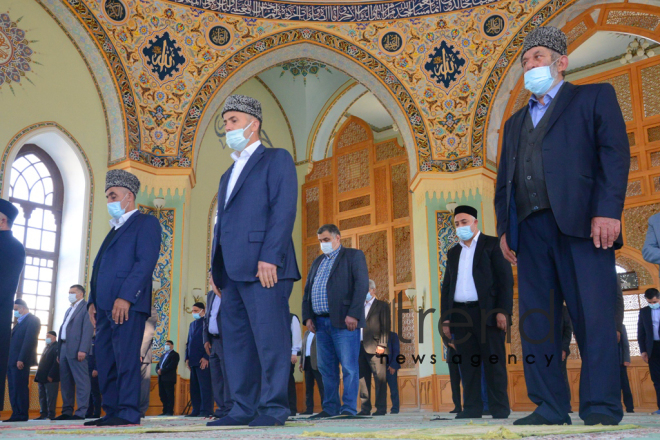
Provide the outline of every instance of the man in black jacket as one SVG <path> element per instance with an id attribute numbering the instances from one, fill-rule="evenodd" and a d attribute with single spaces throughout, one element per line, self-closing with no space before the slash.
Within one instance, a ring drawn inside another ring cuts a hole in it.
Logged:
<path id="1" fill-rule="evenodd" d="M 441 334 L 441 338 L 446 348 L 445 355 L 445 359 L 449 369 L 450 382 L 452 394 L 452 400 L 454 404 L 454 409 L 449 413 L 459 413 L 462 411 L 461 384 L 461 378 L 459 368 L 458 357 L 455 357 L 457 354 L 453 340 L 447 337 L 443 331 Z"/>
<path id="2" fill-rule="evenodd" d="M 175 386 L 177 381 L 177 369 L 180 357 L 178 353 L 173 348 L 173 342 L 169 339 L 166 343 L 165 351 L 160 360 L 157 366 L 157 370 L 159 387 L 159 394 L 163 407 L 163 413 L 160 415 L 169 416 L 174 415 Z"/>
<path id="3" fill-rule="evenodd" d="M 507 388 L 505 337 L 513 306 L 513 276 L 511 266 L 503 257 L 497 238 L 485 235 L 478 230 L 477 209 L 466 205 L 455 208 L 454 222 L 460 243 L 450 249 L 447 256 L 447 265 L 441 290 L 441 317 L 444 335 L 451 340 L 452 326 L 456 349 L 461 358 L 460 370 L 465 393 L 463 410 L 455 418 L 481 418 L 483 410 L 481 394 L 481 362 L 484 362 L 490 412 L 494 418 L 507 418 L 510 413 Z"/>
<path id="4" fill-rule="evenodd" d="M 59 391 L 59 364 L 57 360 L 58 354 L 57 339 L 57 335 L 55 331 L 49 331 L 45 337 L 46 346 L 41 356 L 38 366 L 34 381 L 38 383 L 38 387 L 40 408 L 40 416 L 34 420 L 41 420 L 54 419 L 57 399 Z"/>
<path id="5" fill-rule="evenodd" d="M 364 253 L 360 250 L 342 247 L 339 229 L 334 225 L 324 225 L 317 232 L 323 255 L 319 256 L 313 263 L 306 281 L 302 305 L 303 321 L 309 330 L 317 334 L 317 361 L 324 385 L 323 411 L 311 418 L 321 418 L 339 415 L 357 415 L 357 398 L 359 387 L 359 369 L 360 331 L 355 331 L 365 326 L 364 303 L 368 287 L 368 270 Z M 341 408 L 339 397 L 339 366 L 341 362 L 344 390 Z"/>
<path id="6" fill-rule="evenodd" d="M 90 352 L 88 356 L 89 361 L 88 366 L 90 377 L 91 388 L 88 409 L 85 418 L 100 418 L 102 403 L 102 398 L 99 385 L 98 374 L 96 363 L 95 348 L 95 337 L 93 335 Z"/>
<path id="7" fill-rule="evenodd" d="M 389 304 L 376 298 L 376 285 L 373 280 L 369 280 L 369 291 L 366 296 L 365 307 L 366 325 L 361 331 L 361 342 L 359 360 L 360 393 L 361 405 L 360 415 L 371 415 L 371 375 L 375 377 L 376 411 L 373 415 L 379 416 L 387 414 L 387 361 L 381 356 L 389 355 L 388 346 L 391 324 Z"/>

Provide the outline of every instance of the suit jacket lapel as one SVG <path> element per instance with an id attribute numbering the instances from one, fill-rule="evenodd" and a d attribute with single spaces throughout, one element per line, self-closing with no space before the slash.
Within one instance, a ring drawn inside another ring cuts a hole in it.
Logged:
<path id="1" fill-rule="evenodd" d="M 233 171 L 234 163 L 230 168 L 223 176 L 221 180 L 220 187 L 218 195 L 218 217 L 224 210 L 226 196 L 228 185 L 228 181 L 230 180 L 232 169 Z"/>
<path id="2" fill-rule="evenodd" d="M 475 252 L 473 257 L 473 261 L 472 270 L 473 275 L 483 253 L 483 252 L 485 245 L 485 240 L 482 233 L 480 233 L 478 240 L 477 240 Z"/>
<path id="3" fill-rule="evenodd" d="M 130 216 L 126 221 L 117 231 L 111 242 L 104 251 L 108 252 L 106 251 L 111 248 L 113 245 L 118 239 L 128 228 L 141 214 L 139 211 L 138 212 Z"/>
<path id="4" fill-rule="evenodd" d="M 509 180 L 513 179 L 515 171 L 515 164 L 514 159 L 518 154 L 519 147 L 520 143 L 520 134 L 522 130 L 525 119 L 529 111 L 528 106 L 525 106 L 523 110 L 517 113 L 513 122 L 512 132 L 513 134 L 512 138 L 514 144 L 511 149 L 507 149 L 507 163 L 513 165 L 508 167 L 507 171 Z"/>
<path id="5" fill-rule="evenodd" d="M 241 172 L 229 198 L 226 204 L 229 205 L 235 196 L 246 179 L 251 170 L 262 157 L 265 150 L 265 148 L 262 143 L 254 152 L 249 159 L 245 166 Z"/>
<path id="6" fill-rule="evenodd" d="M 567 82 L 562 85 L 556 97 L 557 101 L 551 114 L 546 129 L 546 133 L 548 133 L 568 106 L 575 95 L 577 90 L 577 87 L 570 83 Z"/>
<path id="7" fill-rule="evenodd" d="M 378 300 L 374 298 L 374 302 L 373 302 L 368 314 L 365 319 L 368 320 L 368 319 L 372 314 L 374 311 L 375 308 L 376 310 L 379 306 L 378 305 Z"/>
<path id="8" fill-rule="evenodd" d="M 336 257 L 330 272 L 328 279 L 331 277 L 337 268 L 338 264 L 340 260 L 344 255 L 345 251 L 345 249 L 343 246 Z"/>

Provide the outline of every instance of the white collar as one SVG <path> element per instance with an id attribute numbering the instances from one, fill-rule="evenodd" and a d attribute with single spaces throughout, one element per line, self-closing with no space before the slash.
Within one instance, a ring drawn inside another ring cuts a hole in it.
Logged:
<path id="1" fill-rule="evenodd" d="M 234 161 L 238 161 L 240 159 L 249 160 L 249 159 L 254 152 L 261 144 L 260 140 L 257 140 L 257 141 L 253 143 L 248 146 L 242 151 L 240 155 L 239 154 L 239 153 L 235 151 L 231 153 L 231 157 Z"/>
<path id="2" fill-rule="evenodd" d="M 469 248 L 471 248 L 474 246 L 476 246 L 477 241 L 480 234 L 480 231 L 478 230 L 474 237 L 473 237 L 470 245 Z M 468 246 L 463 242 L 465 241 L 460 240 L 459 242 L 462 247 L 464 248 L 468 248 Z"/>
<path id="3" fill-rule="evenodd" d="M 116 229 L 119 229 L 133 214 L 137 212 L 137 209 L 134 209 L 134 210 L 127 212 L 124 214 L 118 219 L 114 219 L 114 218 L 110 220 L 110 226 Z"/>
<path id="4" fill-rule="evenodd" d="M 367 301 L 365 301 L 365 306 L 370 305 L 372 305 L 375 299 L 375 297 L 372 297 L 371 300 Z"/>

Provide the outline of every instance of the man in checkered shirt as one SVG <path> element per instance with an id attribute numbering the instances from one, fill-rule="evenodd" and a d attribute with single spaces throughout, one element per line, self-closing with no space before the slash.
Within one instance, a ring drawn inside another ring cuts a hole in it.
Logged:
<path id="1" fill-rule="evenodd" d="M 360 332 L 355 330 L 365 327 L 364 307 L 365 298 L 369 288 L 369 275 L 364 254 L 361 250 L 342 247 L 341 242 L 341 235 L 337 226 L 331 224 L 322 226 L 317 233 L 323 255 L 319 256 L 312 264 L 306 283 L 302 305 L 303 321 L 309 330 L 317 334 L 317 357 L 318 369 L 322 376 L 324 389 L 323 411 L 310 418 L 321 418 L 342 415 L 350 416 L 357 414 L 357 397 L 359 386 L 359 371 L 358 360 L 360 345 Z M 341 407 L 339 397 L 339 366 L 340 362 L 342 367 L 344 389 Z"/>

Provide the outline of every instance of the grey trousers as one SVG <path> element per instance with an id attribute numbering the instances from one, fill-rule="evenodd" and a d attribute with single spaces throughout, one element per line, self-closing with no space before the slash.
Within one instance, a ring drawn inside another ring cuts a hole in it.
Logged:
<path id="1" fill-rule="evenodd" d="M 139 410 L 144 417 L 149 407 L 150 397 L 151 373 L 151 363 L 141 363 L 141 378 L 140 399 L 140 405 Z"/>
<path id="2" fill-rule="evenodd" d="M 62 414 L 70 415 L 74 415 L 73 408 L 77 400 L 78 407 L 74 414 L 84 419 L 89 405 L 89 398 L 91 390 L 91 386 L 88 362 L 87 358 L 80 363 L 77 358 L 68 358 L 63 355 L 60 359 L 60 379 L 63 404 L 62 409 Z"/>
<path id="3" fill-rule="evenodd" d="M 38 387 L 40 410 L 40 416 L 52 419 L 55 417 L 56 404 L 59 391 L 59 382 L 50 382 L 46 383 L 38 383 Z"/>
<path id="4" fill-rule="evenodd" d="M 233 401 L 230 394 L 224 359 L 222 338 L 211 338 L 211 353 L 209 361 L 214 400 L 218 407 L 214 414 L 218 417 L 222 417 L 227 415 L 233 406 Z"/>

